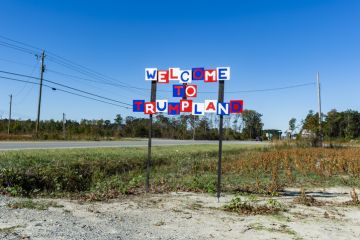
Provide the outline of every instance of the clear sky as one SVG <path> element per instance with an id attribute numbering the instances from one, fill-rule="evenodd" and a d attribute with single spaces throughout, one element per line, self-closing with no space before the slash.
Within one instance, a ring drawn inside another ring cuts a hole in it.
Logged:
<path id="1" fill-rule="evenodd" d="M 150 83 L 144 81 L 144 67 L 176 68 L 231 66 L 231 81 L 226 82 L 225 91 L 242 91 L 283 87 L 316 81 L 316 72 L 319 71 L 322 83 L 323 107 L 324 113 L 334 108 L 341 110 L 352 109 L 360 111 L 360 0 L 306 0 L 292 1 L 288 0 L 188 1 L 88 1 L 2 0 L 0 11 L 0 35 L 44 49 L 123 82 L 142 88 L 150 88 Z M 262 114 L 265 127 L 285 130 L 291 117 L 302 120 L 310 109 L 317 110 L 316 86 L 312 85 L 303 87 L 278 91 L 233 93 L 224 95 L 226 99 L 244 99 L 246 109 L 254 109 Z M 130 111 L 44 88 L 42 119 L 60 119 L 64 111 L 70 119 L 113 119 L 116 114 L 133 115 Z M 52 71 L 86 77 L 75 71 L 63 67 L 45 58 L 46 67 L 45 78 L 132 104 L 132 99 L 148 99 L 151 92 L 124 88 L 117 88 L 58 75 Z M 0 79 L 0 113 L 4 118 L 8 113 L 8 94 L 14 94 L 14 117 L 36 119 L 38 87 L 28 84 L 11 82 Z M 39 77 L 39 64 L 35 56 L 0 46 L 0 70 L 10 71 Z M 198 91 L 216 92 L 217 84 L 201 83 Z M 198 100 L 217 99 L 216 93 L 201 93 Z M 171 84 L 159 88 L 170 92 L 159 95 L 171 99 Z"/>

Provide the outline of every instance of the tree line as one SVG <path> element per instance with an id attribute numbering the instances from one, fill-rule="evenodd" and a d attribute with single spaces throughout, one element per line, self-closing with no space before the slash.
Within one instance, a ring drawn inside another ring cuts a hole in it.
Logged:
<path id="1" fill-rule="evenodd" d="M 95 140 L 129 138 L 144 138 L 148 137 L 148 133 L 149 119 L 130 116 L 123 117 L 120 113 L 112 120 L 91 120 L 83 119 L 79 121 L 71 120 L 66 120 L 64 134 L 63 121 L 49 120 L 41 121 L 39 139 L 59 139 L 76 140 L 80 139 L 91 140 Z M 182 139 L 201 139 L 214 140 L 218 138 L 218 116 L 214 114 L 203 116 L 181 115 L 176 117 L 172 117 L 161 114 L 157 114 L 154 118 L 153 129 L 153 136 L 157 138 Z M 243 114 L 224 116 L 224 139 L 231 140 L 262 139 L 280 139 L 282 131 L 275 129 L 263 129 L 262 115 L 254 110 L 244 110 Z M 360 112 L 352 110 L 340 112 L 334 109 L 330 111 L 322 116 L 322 134 L 325 139 L 343 139 L 347 140 L 360 138 Z M 32 120 L 12 120 L 10 127 L 10 135 L 7 134 L 8 130 L 8 119 L 0 119 L 0 139 L 22 139 L 26 138 L 33 139 L 36 122 Z M 294 136 L 297 128 L 299 131 L 298 138 L 307 137 L 305 133 L 311 134 L 317 137 L 320 133 L 319 118 L 318 113 L 310 110 L 306 117 L 297 126 L 295 117 L 289 120 L 289 129 L 285 132 L 289 137 Z"/>
<path id="2" fill-rule="evenodd" d="M 112 120 L 91 120 L 83 119 L 79 121 L 67 120 L 64 125 L 62 121 L 54 120 L 46 120 L 40 122 L 39 139 L 79 139 L 94 140 L 128 138 L 137 138 L 148 137 L 149 118 L 138 118 L 131 116 L 123 117 L 120 113 Z M 175 117 L 170 117 L 162 114 L 158 114 L 154 116 L 153 131 L 153 137 L 158 138 L 183 139 L 203 139 L 214 140 L 218 138 L 218 117 L 216 114 L 203 116 L 182 115 Z M 229 140 L 234 139 L 254 139 L 261 136 L 263 125 L 260 113 L 253 110 L 246 110 L 240 115 L 230 115 L 224 117 L 224 138 Z M 12 120 L 10 127 L 10 136 L 7 135 L 8 127 L 8 119 L 0 119 L 0 131 L 2 139 L 11 138 L 34 138 L 34 131 L 36 122 L 32 120 Z"/>
<path id="3" fill-rule="evenodd" d="M 352 110 L 349 110 L 340 112 L 335 109 L 333 109 L 326 114 L 322 115 L 322 134 L 325 139 L 343 139 L 348 140 L 360 138 L 360 112 Z M 303 122 L 301 131 L 303 132 L 305 131 L 313 133 L 318 135 L 320 130 L 319 121 L 319 114 L 310 110 Z"/>

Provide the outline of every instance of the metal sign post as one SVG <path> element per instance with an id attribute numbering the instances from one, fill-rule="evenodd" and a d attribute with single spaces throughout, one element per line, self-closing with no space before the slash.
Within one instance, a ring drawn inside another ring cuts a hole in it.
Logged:
<path id="1" fill-rule="evenodd" d="M 218 162 L 218 170 L 217 189 L 217 194 L 218 202 L 220 202 L 221 186 L 222 165 L 222 150 L 223 130 L 223 115 L 220 115 L 219 128 L 219 143 Z M 218 102 L 224 102 L 224 80 L 220 80 L 219 83 L 218 98 Z"/>
<path id="2" fill-rule="evenodd" d="M 146 166 L 146 193 L 150 192 L 149 191 L 150 186 L 149 179 L 150 181 L 151 162 L 151 157 L 152 139 L 152 130 L 153 118 L 153 114 L 150 114 L 149 119 L 149 129 L 148 148 L 148 156 Z M 156 102 L 156 92 L 157 82 L 155 81 L 151 81 L 151 102 Z"/>

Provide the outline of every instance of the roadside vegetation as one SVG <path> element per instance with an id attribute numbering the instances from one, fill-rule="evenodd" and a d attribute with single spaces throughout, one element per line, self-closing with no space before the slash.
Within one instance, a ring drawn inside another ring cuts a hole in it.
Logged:
<path id="1" fill-rule="evenodd" d="M 148 136 L 148 131 L 149 121 L 148 117 L 140 118 L 129 116 L 123 117 L 118 113 L 113 120 L 105 119 L 95 119 L 91 120 L 85 119 L 78 121 L 67 119 L 64 126 L 63 121 L 53 120 L 45 120 L 40 122 L 40 129 L 38 138 L 34 134 L 36 122 L 30 119 L 26 120 L 14 119 L 10 125 L 10 134 L 8 134 L 8 119 L 0 119 L 0 140 L 111 140 L 116 140 L 124 138 L 143 138 Z M 319 137 L 319 124 L 318 113 L 310 111 L 304 119 L 297 122 L 295 118 L 290 118 L 288 130 L 284 132 L 278 129 L 263 129 L 262 115 L 254 110 L 247 109 L 241 114 L 235 114 L 224 116 L 224 139 L 233 140 L 261 139 L 266 140 L 276 140 L 285 135 L 290 139 L 297 139 L 313 137 Z M 156 114 L 153 125 L 153 136 L 156 138 L 179 139 L 199 139 L 214 140 L 218 138 L 218 119 L 216 114 L 208 114 L 202 117 L 188 115 L 172 116 L 170 117 L 163 114 Z M 359 143 L 360 137 L 360 112 L 352 110 L 339 112 L 334 109 L 323 115 L 322 130 L 322 136 L 330 144 L 342 143 L 352 141 L 351 143 Z M 315 140 L 313 145 L 317 145 Z"/>
<path id="2" fill-rule="evenodd" d="M 224 206 L 224 210 L 227 211 L 234 212 L 245 215 L 256 215 L 261 214 L 259 215 L 277 214 L 283 211 L 287 210 L 285 206 L 278 201 L 272 198 L 270 198 L 265 202 L 259 200 L 256 196 L 257 195 L 251 195 L 247 197 L 244 197 L 239 195 L 235 197 L 228 203 L 228 204 Z"/>
<path id="3" fill-rule="evenodd" d="M 95 200 L 107 199 L 129 194 L 144 193 L 145 169 L 145 163 L 147 156 L 147 148 L 113 148 L 110 149 L 39 150 L 0 152 L 0 193 L 16 196 L 65 196 Z M 223 191 L 233 193 L 242 192 L 267 195 L 276 194 L 286 187 L 303 187 L 358 186 L 360 182 L 360 148 L 322 148 L 296 147 L 288 145 L 254 146 L 232 145 L 225 145 L 223 157 Z M 216 145 L 153 147 L 153 166 L 151 174 L 151 191 L 157 193 L 173 191 L 216 192 L 216 179 L 218 150 Z"/>
<path id="4" fill-rule="evenodd" d="M 24 200 L 20 200 L 12 202 L 7 204 L 8 207 L 14 209 L 29 209 L 42 210 L 46 210 L 50 207 L 58 208 L 62 208 L 63 206 L 51 201 L 35 201 L 30 199 L 26 199 Z"/>

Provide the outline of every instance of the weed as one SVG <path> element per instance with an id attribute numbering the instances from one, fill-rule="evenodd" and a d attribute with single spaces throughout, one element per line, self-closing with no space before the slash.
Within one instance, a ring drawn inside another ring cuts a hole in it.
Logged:
<path id="1" fill-rule="evenodd" d="M 165 221 L 162 220 L 154 224 L 154 226 L 161 226 L 165 225 Z"/>
<path id="2" fill-rule="evenodd" d="M 278 228 L 270 227 L 272 228 L 265 227 L 265 226 L 258 223 L 254 223 L 249 225 L 249 229 L 252 229 L 258 231 L 264 231 L 280 233 L 291 235 L 295 236 L 296 238 L 297 234 L 294 230 L 290 229 L 287 225 L 283 224 L 281 224 Z M 299 238 L 297 237 L 297 239 L 301 239 Z"/>
<path id="3" fill-rule="evenodd" d="M 245 200 L 240 197 L 241 196 L 236 196 L 231 200 L 229 204 L 225 205 L 224 209 L 227 211 L 236 212 L 240 214 L 251 215 L 257 215 L 276 214 L 286 209 L 282 206 L 275 200 L 272 201 L 271 204 L 260 204 L 256 202 L 253 202 L 249 200 Z"/>
<path id="4" fill-rule="evenodd" d="M 192 203 L 189 207 L 189 209 L 194 210 L 198 210 L 202 208 L 202 205 L 198 203 Z"/>
<path id="5" fill-rule="evenodd" d="M 15 229 L 22 227 L 24 226 L 18 225 L 14 226 L 5 228 L 0 228 L 0 233 L 4 233 L 7 234 L 11 233 L 15 231 Z"/>
<path id="6" fill-rule="evenodd" d="M 30 199 L 26 199 L 28 200 L 23 200 L 7 204 L 8 207 L 14 209 L 29 209 L 42 210 L 46 210 L 50 207 L 59 208 L 65 207 L 52 201 L 34 201 Z"/>
<path id="7" fill-rule="evenodd" d="M 307 196 L 305 191 L 303 187 L 302 186 L 300 193 L 300 195 L 298 197 L 294 198 L 293 202 L 295 203 L 304 205 L 309 206 L 320 206 L 324 204 L 322 203 L 311 196 Z"/>
<path id="8" fill-rule="evenodd" d="M 272 198 L 270 198 L 269 200 L 268 198 L 267 204 L 269 207 L 277 209 L 285 209 L 284 205 L 277 200 Z"/>
<path id="9" fill-rule="evenodd" d="M 352 202 L 357 203 L 359 203 L 359 200 L 358 195 L 354 187 L 353 186 L 351 193 L 350 193 L 352 200 Z"/>
<path id="10" fill-rule="evenodd" d="M 345 205 L 356 205 L 354 206 L 360 205 L 360 201 L 358 197 L 358 195 L 354 187 L 353 186 L 351 193 L 350 191 L 351 200 L 344 203 L 342 204 Z"/>

